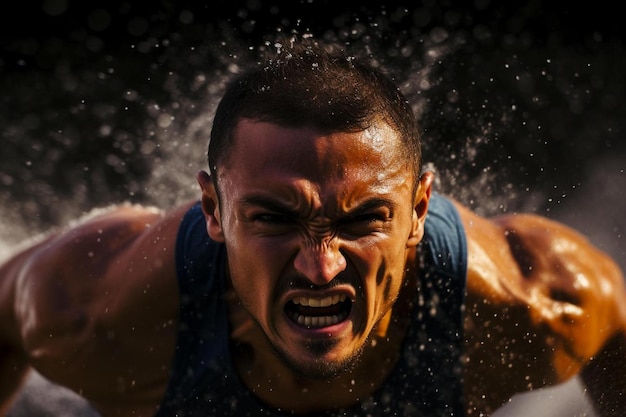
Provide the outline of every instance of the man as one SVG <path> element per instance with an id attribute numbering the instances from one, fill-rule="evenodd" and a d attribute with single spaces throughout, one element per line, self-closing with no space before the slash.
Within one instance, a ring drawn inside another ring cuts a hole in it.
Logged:
<path id="1" fill-rule="evenodd" d="M 279 44 L 278 54 L 232 81 L 216 112 L 209 147 L 209 171 L 197 174 L 202 198 L 167 213 L 136 206 L 121 206 L 90 218 L 17 253 L 2 266 L 0 288 L 1 397 L 6 408 L 29 368 L 85 396 L 104 416 L 313 415 L 407 415 L 432 416 L 489 415 L 514 394 L 560 382 L 580 373 L 601 416 L 618 416 L 625 410 L 626 290 L 618 266 L 579 235 L 563 225 L 530 214 L 484 219 L 432 190 L 433 173 L 422 172 L 419 128 L 407 101 L 385 75 L 335 47 L 294 40 Z"/>

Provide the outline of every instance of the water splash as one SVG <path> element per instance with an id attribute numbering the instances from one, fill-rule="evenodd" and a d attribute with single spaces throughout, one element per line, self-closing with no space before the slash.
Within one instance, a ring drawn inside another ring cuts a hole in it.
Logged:
<path id="1" fill-rule="evenodd" d="M 3 43 L 0 58 L 0 115 L 2 152 L 0 156 L 0 259 L 14 249 L 17 242 L 36 237 L 50 228 L 65 225 L 96 208 L 127 201 L 168 208 L 199 195 L 193 175 L 206 166 L 206 149 L 213 112 L 226 80 L 265 48 L 280 48 L 273 43 L 274 34 L 311 31 L 324 38 L 336 39 L 361 49 L 396 80 L 422 122 L 427 167 L 437 172 L 437 188 L 485 215 L 519 211 L 537 211 L 578 222 L 590 230 L 603 218 L 603 248 L 623 257 L 623 226 L 616 222 L 625 208 L 620 185 L 609 200 L 600 194 L 594 201 L 610 201 L 610 205 L 585 206 L 585 216 L 575 216 L 591 191 L 584 185 L 591 174 L 595 185 L 607 180 L 600 156 L 612 155 L 610 184 L 624 184 L 624 115 L 626 55 L 623 42 L 598 28 L 574 26 L 578 39 L 549 28 L 561 27 L 563 19 L 542 9 L 535 14 L 546 19 L 537 26 L 527 8 L 508 12 L 478 1 L 464 9 L 430 1 L 407 8 L 393 3 L 376 8 L 328 6 L 324 1 L 291 2 L 291 6 L 262 1 L 247 2 L 245 6 L 227 4 L 224 16 L 215 11 L 156 2 L 141 9 L 130 3 L 89 6 L 58 0 L 45 0 L 39 10 L 29 8 L 25 25 Z M 329 17 L 321 26 L 309 17 L 317 4 Z"/>
<path id="2" fill-rule="evenodd" d="M 273 40 L 275 34 L 318 29 L 316 36 L 340 40 L 370 54 L 374 63 L 389 73 L 407 94 L 424 127 L 425 159 L 438 169 L 440 190 L 456 196 L 483 214 L 541 208 L 556 192 L 542 187 L 547 179 L 560 189 L 582 182 L 583 157 L 616 146 L 622 127 L 614 116 L 622 98 L 617 92 L 624 83 L 608 64 L 608 57 L 618 57 L 623 45 L 607 42 L 597 35 L 586 40 L 588 51 L 569 48 L 553 38 L 550 45 L 531 39 L 525 31 L 499 33 L 477 19 L 482 10 L 464 10 L 433 5 L 410 9 L 391 5 L 377 10 L 339 10 L 323 30 L 313 26 L 304 13 L 265 22 L 256 18 L 262 9 L 251 3 L 246 7 L 237 7 L 230 20 L 208 19 L 204 10 L 183 6 L 164 16 L 151 9 L 139 11 L 129 6 L 82 10 L 83 25 L 53 38 L 26 37 L 17 41 L 3 62 L 2 91 L 10 91 L 10 101 L 4 98 L 0 121 L 6 128 L 3 134 L 4 151 L 0 173 L 2 214 L 18 213 L 28 232 L 64 223 L 94 206 L 125 201 L 154 204 L 167 208 L 198 194 L 193 174 L 203 168 L 212 114 L 226 80 L 265 48 L 281 48 Z M 581 133 L 573 129 L 580 113 L 600 122 L 601 112 L 607 112 L 606 132 L 584 127 Z M 69 17 L 77 11 L 64 1 L 47 2 L 43 9 L 46 16 Z M 573 155 L 570 165 L 564 165 L 556 153 Z M 289 11 L 274 5 L 276 15 Z M 125 35 L 113 42 L 120 30 Z"/>

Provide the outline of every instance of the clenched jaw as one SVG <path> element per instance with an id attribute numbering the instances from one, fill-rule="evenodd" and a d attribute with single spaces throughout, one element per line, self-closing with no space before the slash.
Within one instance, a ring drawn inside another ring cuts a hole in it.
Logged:
<path id="1" fill-rule="evenodd" d="M 309 329 L 318 328 L 322 328 L 335 325 L 345 320 L 349 317 L 352 306 L 352 300 L 344 293 L 324 296 L 297 296 L 290 299 L 286 304 L 284 310 L 288 317 L 295 323 L 301 326 Z"/>

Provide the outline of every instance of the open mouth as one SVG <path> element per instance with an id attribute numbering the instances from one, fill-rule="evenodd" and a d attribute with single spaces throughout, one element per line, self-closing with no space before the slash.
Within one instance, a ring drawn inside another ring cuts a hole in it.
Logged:
<path id="1" fill-rule="evenodd" d="M 285 307 L 285 311 L 288 317 L 294 322 L 301 326 L 308 328 L 321 328 L 331 326 L 341 322 L 349 316 L 352 306 L 351 300 L 344 294 L 321 297 L 295 297 L 286 303 Z"/>

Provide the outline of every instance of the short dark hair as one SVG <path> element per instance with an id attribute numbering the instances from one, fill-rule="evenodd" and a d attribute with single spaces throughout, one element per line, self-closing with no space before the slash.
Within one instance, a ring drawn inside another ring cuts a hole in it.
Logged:
<path id="1" fill-rule="evenodd" d="M 385 121 L 396 133 L 403 146 L 403 154 L 413 170 L 414 189 L 416 188 L 421 168 L 421 143 L 418 123 L 409 103 L 391 79 L 365 59 L 348 53 L 346 46 L 333 43 L 325 43 L 309 38 L 298 39 L 294 37 L 281 40 L 274 43 L 276 49 L 257 64 L 231 81 L 216 110 L 212 128 L 208 152 L 209 170 L 217 188 L 217 168 L 225 163 L 232 141 L 232 130 L 240 119 L 245 118 L 273 123 L 287 127 L 311 127 L 326 133 L 363 131 L 378 121 Z"/>

